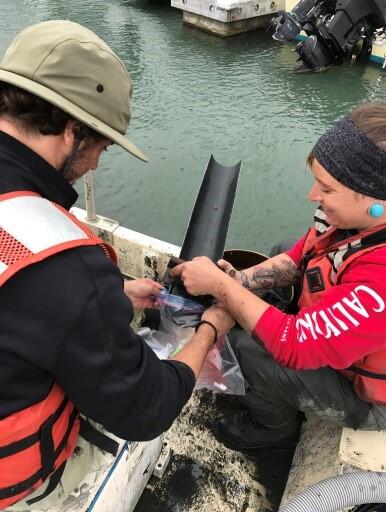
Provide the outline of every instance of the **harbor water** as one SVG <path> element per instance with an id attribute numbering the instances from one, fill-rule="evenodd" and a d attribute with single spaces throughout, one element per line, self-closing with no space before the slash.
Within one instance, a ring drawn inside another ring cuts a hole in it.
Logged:
<path id="1" fill-rule="evenodd" d="M 85 25 L 95 31 L 117 51 L 129 69 L 134 83 L 133 115 L 128 134 L 150 158 L 148 165 L 127 156 L 119 147 L 112 147 L 103 157 L 96 178 L 98 213 L 117 220 L 124 226 L 172 243 L 181 244 L 204 171 L 211 154 L 221 163 L 232 164 L 242 161 L 239 184 L 227 242 L 228 248 L 255 249 L 265 253 L 277 240 L 301 235 L 312 219 L 313 206 L 305 199 L 311 183 L 310 173 L 305 170 L 305 159 L 317 137 L 340 116 L 359 103 L 385 98 L 385 72 L 375 64 L 342 66 L 323 74 L 297 75 L 293 73 L 296 55 L 290 45 L 282 45 L 272 40 L 269 32 L 259 31 L 224 40 L 182 25 L 182 14 L 164 2 L 143 2 L 136 0 L 11 0 L 0 0 L 1 31 L 0 48 L 1 54 L 20 29 L 33 23 L 51 19 L 69 19 Z M 83 188 L 80 182 L 77 186 L 80 196 L 78 205 L 83 207 Z"/>
<path id="2" fill-rule="evenodd" d="M 242 161 L 239 183 L 226 248 L 250 249 L 265 253 L 279 240 L 301 236 L 312 221 L 314 206 L 306 200 L 312 182 L 311 173 L 305 168 L 305 160 L 317 138 L 341 116 L 360 103 L 385 99 L 386 71 L 374 64 L 347 64 L 324 73 L 301 75 L 294 74 L 296 56 L 293 45 L 283 45 L 273 41 L 269 31 L 258 31 L 224 40 L 182 25 L 182 13 L 169 7 L 168 1 L 128 0 L 0 0 L 0 54 L 4 51 L 17 32 L 31 24 L 54 19 L 69 19 L 80 23 L 95 31 L 115 49 L 130 71 L 134 83 L 133 114 L 128 136 L 150 157 L 146 165 L 115 146 L 107 149 L 95 174 L 97 213 L 116 220 L 123 226 L 177 245 L 181 245 L 205 169 L 211 154 L 222 164 L 230 165 Z M 228 398 L 201 391 L 196 394 L 167 434 L 173 454 L 163 480 L 152 478 L 136 508 L 137 512 L 265 512 L 277 510 L 292 458 L 291 451 L 253 460 L 226 449 L 212 437 L 210 430 L 214 416 L 238 406 Z M 83 186 L 81 182 L 76 184 L 79 195 L 77 206 L 84 207 Z"/>

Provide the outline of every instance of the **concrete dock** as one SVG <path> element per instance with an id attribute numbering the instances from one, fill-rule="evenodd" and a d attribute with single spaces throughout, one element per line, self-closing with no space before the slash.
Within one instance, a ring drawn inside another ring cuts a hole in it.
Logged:
<path id="1" fill-rule="evenodd" d="M 252 30 L 268 27 L 273 16 L 280 10 L 285 10 L 285 0 L 171 0 L 171 6 L 183 10 L 183 23 L 216 35 L 220 37 L 228 37 Z"/>

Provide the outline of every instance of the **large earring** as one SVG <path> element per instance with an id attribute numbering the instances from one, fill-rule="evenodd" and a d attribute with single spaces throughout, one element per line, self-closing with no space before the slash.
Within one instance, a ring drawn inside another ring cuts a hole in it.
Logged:
<path id="1" fill-rule="evenodd" d="M 368 213 L 371 217 L 376 218 L 380 217 L 384 214 L 385 210 L 384 205 L 380 203 L 373 203 L 368 209 Z"/>

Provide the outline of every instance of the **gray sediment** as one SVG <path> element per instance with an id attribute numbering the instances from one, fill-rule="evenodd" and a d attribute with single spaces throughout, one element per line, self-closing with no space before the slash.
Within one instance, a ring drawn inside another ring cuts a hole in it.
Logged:
<path id="1" fill-rule="evenodd" d="M 216 395 L 203 389 L 195 392 L 167 434 L 172 452 L 172 457 L 164 477 L 160 480 L 152 477 L 137 507 L 135 512 L 161 511 L 186 512 L 260 512 L 271 510 L 264 486 L 256 480 L 256 461 L 247 458 L 240 453 L 227 449 L 215 439 L 210 430 L 210 425 L 219 412 Z"/>

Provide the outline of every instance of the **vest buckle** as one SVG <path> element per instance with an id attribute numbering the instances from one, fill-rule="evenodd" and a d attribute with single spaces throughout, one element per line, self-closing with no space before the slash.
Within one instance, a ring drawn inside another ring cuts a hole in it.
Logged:
<path id="1" fill-rule="evenodd" d="M 307 269 L 305 272 L 305 276 L 307 280 L 309 290 L 312 294 L 313 293 L 325 290 L 325 286 L 323 276 L 320 267 L 313 267 L 315 268 Z"/>

